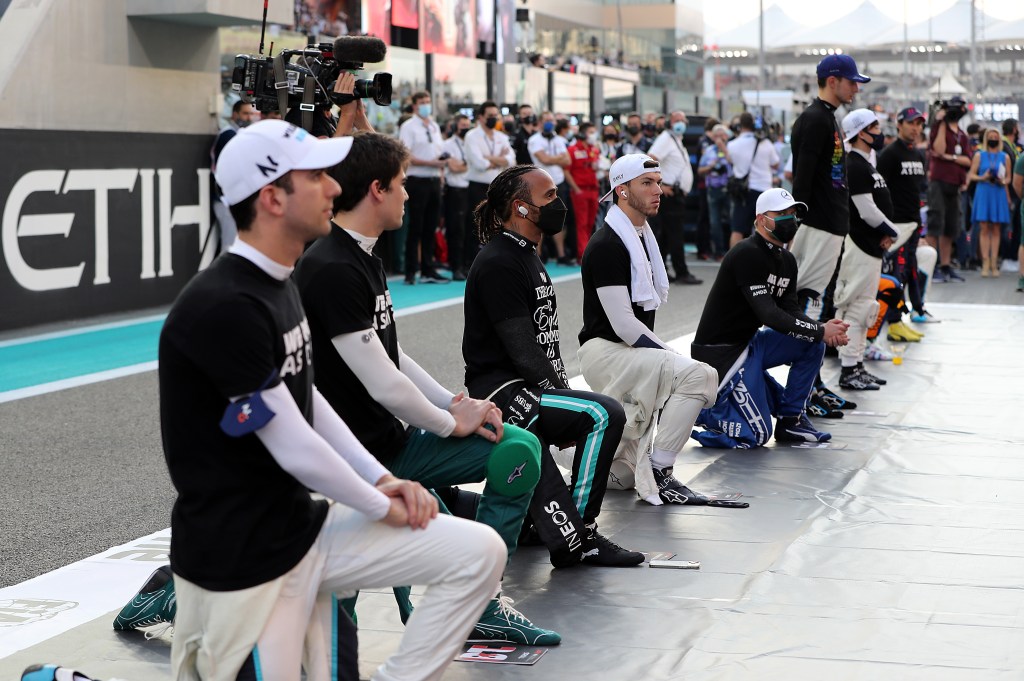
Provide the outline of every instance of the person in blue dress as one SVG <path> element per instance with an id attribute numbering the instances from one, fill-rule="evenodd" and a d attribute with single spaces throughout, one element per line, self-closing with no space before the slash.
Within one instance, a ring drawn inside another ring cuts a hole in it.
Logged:
<path id="1" fill-rule="evenodd" d="M 987 128 L 983 134 L 983 145 L 973 157 L 967 179 L 976 183 L 971 220 L 979 224 L 979 249 L 982 262 L 982 277 L 999 277 L 998 255 L 1001 231 L 1010 221 L 1010 204 L 1007 186 L 1011 180 L 1010 161 L 1008 155 L 1001 150 L 1002 142 L 999 131 L 995 128 Z"/>

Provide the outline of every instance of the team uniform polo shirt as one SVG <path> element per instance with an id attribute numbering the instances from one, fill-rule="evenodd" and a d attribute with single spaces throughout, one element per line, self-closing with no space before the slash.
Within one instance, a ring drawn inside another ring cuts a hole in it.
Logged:
<path id="1" fill-rule="evenodd" d="M 794 338 L 809 342 L 820 342 L 824 335 L 824 325 L 809 318 L 801 311 L 796 297 L 797 266 L 795 258 L 789 251 L 771 243 L 756 232 L 731 249 L 726 255 L 707 299 L 691 348 L 691 358 L 710 364 L 724 377 L 763 325 Z"/>
<path id="2" fill-rule="evenodd" d="M 850 192 L 851 196 L 870 194 L 876 207 L 891 221 L 893 213 L 893 206 L 885 179 L 863 154 L 853 151 L 848 157 L 848 169 Z M 880 240 L 885 236 L 895 236 L 895 232 L 887 225 L 868 225 L 861 216 L 855 205 L 851 202 L 850 225 L 850 239 L 866 254 L 875 258 L 881 258 L 885 253 Z"/>
<path id="3" fill-rule="evenodd" d="M 564 385 L 568 384 L 560 349 L 560 335 L 554 286 L 535 250 L 535 244 L 512 232 L 503 231 L 491 239 L 477 255 L 467 281 L 465 300 L 465 326 L 463 342 L 463 356 L 466 360 L 466 385 L 471 395 L 489 395 L 500 386 L 520 377 L 496 329 L 497 324 L 510 319 L 527 317 L 532 320 L 537 343 L 543 350 Z M 544 389 L 558 386 L 540 385 Z"/>
<path id="4" fill-rule="evenodd" d="M 899 139 L 889 145 L 878 155 L 877 168 L 888 186 L 893 207 L 892 216 L 893 221 L 899 223 L 915 222 L 920 224 L 920 201 L 922 192 L 926 186 L 924 157 L 921 151 Z"/>
<path id="5" fill-rule="evenodd" d="M 552 137 L 545 137 L 542 132 L 538 132 L 531 136 L 528 142 L 528 149 L 533 163 L 547 172 L 552 178 L 556 185 L 560 185 L 565 181 L 563 166 L 542 164 L 536 156 L 538 151 L 545 153 L 550 156 L 558 156 L 567 153 L 567 145 L 565 139 L 558 135 L 552 133 Z"/>
<path id="6" fill-rule="evenodd" d="M 582 266 L 582 282 L 584 294 L 583 315 L 583 327 L 579 334 L 579 342 L 581 346 L 593 338 L 600 338 L 613 342 L 624 342 L 616 334 L 597 295 L 597 289 L 612 286 L 625 286 L 632 300 L 630 258 L 628 250 L 619 236 L 610 228 L 602 228 L 592 237 L 584 254 Z M 648 311 L 632 302 L 632 310 L 635 317 L 653 333 L 656 310 Z M 646 243 L 643 250 L 646 254 Z"/>
<path id="7" fill-rule="evenodd" d="M 413 158 L 426 161 L 438 159 L 442 152 L 443 139 L 440 128 L 436 122 L 429 118 L 425 120 L 417 116 L 413 116 L 400 126 L 399 133 L 399 139 L 409 150 Z M 441 178 L 441 169 L 437 167 L 410 164 L 406 171 L 407 177 L 428 178 Z"/>
<path id="8" fill-rule="evenodd" d="M 447 153 L 453 158 L 463 163 L 467 163 L 467 159 L 464 140 L 456 134 L 448 138 L 443 145 L 443 151 Z M 470 180 L 468 170 L 458 173 L 452 171 L 448 169 L 445 174 L 445 182 L 446 186 L 454 188 L 467 188 Z"/>
<path id="9" fill-rule="evenodd" d="M 317 388 L 350 428 L 355 436 L 384 465 L 388 467 L 407 442 L 406 427 L 383 406 L 376 402 L 335 349 L 331 339 L 339 335 L 372 329 L 364 338 L 365 343 L 381 343 L 395 366 L 399 366 L 398 340 L 391 299 L 381 259 L 362 250 L 356 240 L 333 222 L 330 234 L 316 241 L 301 258 L 293 276 L 301 293 L 303 306 L 310 312 L 310 329 L 313 341 L 313 359 L 317 366 Z"/>
<path id="10" fill-rule="evenodd" d="M 177 298 L 162 329 L 159 342 L 159 385 L 162 440 L 170 475 L 178 495 L 172 511 L 171 567 L 175 574 L 211 591 L 239 590 L 265 583 L 286 573 L 302 559 L 318 535 L 327 513 L 327 502 L 312 500 L 307 489 L 279 466 L 254 433 L 231 438 L 219 428 L 230 398 L 243 396 L 284 383 L 306 420 L 312 422 L 312 354 L 310 332 L 296 287 L 290 280 L 278 281 L 241 255 L 222 254 L 210 267 L 193 278 Z"/>

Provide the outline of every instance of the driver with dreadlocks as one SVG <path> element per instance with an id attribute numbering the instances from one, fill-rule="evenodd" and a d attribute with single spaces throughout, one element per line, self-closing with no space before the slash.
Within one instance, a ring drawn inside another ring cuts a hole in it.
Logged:
<path id="1" fill-rule="evenodd" d="M 569 389 L 559 345 L 559 327 L 554 286 L 536 250 L 543 237 L 561 233 L 567 209 L 557 195 L 558 187 L 547 172 L 529 164 L 504 169 L 489 185 L 486 199 L 475 208 L 474 218 L 483 247 L 473 264 L 466 285 L 463 354 L 466 365 L 465 382 L 470 396 L 497 403 L 507 422 L 531 430 L 542 442 L 541 480 L 534 493 L 529 512 L 538 534 L 550 551 L 552 564 L 562 568 L 580 562 L 608 566 L 631 566 L 644 562 L 643 553 L 626 550 L 598 533 L 596 521 L 605 494 L 610 466 L 625 425 L 624 409 L 616 400 L 601 394 Z M 567 446 L 573 442 L 571 486 L 567 488 L 548 446 Z"/>

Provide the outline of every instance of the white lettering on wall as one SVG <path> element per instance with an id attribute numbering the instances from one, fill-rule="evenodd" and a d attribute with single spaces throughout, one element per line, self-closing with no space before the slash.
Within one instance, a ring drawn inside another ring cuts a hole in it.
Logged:
<path id="1" fill-rule="evenodd" d="M 22 214 L 25 202 L 33 193 L 50 192 L 56 195 L 77 191 L 92 191 L 94 199 L 94 286 L 111 283 L 109 244 L 110 233 L 109 196 L 110 191 L 134 191 L 137 179 L 140 187 L 141 279 L 173 276 L 171 236 L 175 226 L 198 224 L 198 249 L 203 254 L 198 269 L 204 269 L 212 262 L 215 249 L 211 246 L 203 249 L 211 235 L 210 204 L 210 170 L 205 168 L 196 169 L 199 199 L 198 205 L 172 206 L 172 169 L 113 169 L 39 170 L 26 173 L 16 182 L 7 198 L 0 224 L 0 239 L 6 264 L 16 282 L 27 290 L 40 291 L 74 288 L 80 285 L 85 260 L 70 266 L 39 268 L 29 265 L 22 254 L 20 239 L 42 236 L 60 236 L 67 238 L 73 226 L 76 213 Z M 159 179 L 159 211 L 158 216 L 160 265 L 159 272 L 155 272 L 154 173 Z"/>

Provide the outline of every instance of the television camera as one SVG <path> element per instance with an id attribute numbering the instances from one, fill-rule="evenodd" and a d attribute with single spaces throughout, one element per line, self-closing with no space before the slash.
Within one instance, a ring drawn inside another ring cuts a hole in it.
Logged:
<path id="1" fill-rule="evenodd" d="M 374 74 L 371 78 L 356 80 L 353 94 L 341 94 L 333 91 L 333 84 L 343 70 L 352 71 L 362 70 L 365 63 L 379 63 L 386 57 L 386 46 L 380 39 L 366 36 L 343 36 L 332 42 L 310 43 L 304 49 L 280 51 L 276 56 L 264 56 L 261 49 L 258 55 L 236 55 L 232 78 L 232 89 L 238 93 L 242 100 L 252 104 L 262 112 L 278 110 L 284 118 L 290 108 L 297 107 L 303 112 L 303 127 L 308 129 L 307 120 L 311 120 L 313 112 L 350 103 L 356 99 L 371 99 L 380 106 L 389 106 L 392 99 L 392 74 L 383 72 Z"/>

